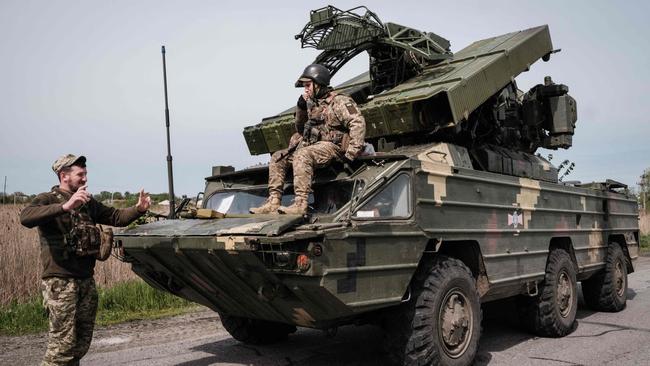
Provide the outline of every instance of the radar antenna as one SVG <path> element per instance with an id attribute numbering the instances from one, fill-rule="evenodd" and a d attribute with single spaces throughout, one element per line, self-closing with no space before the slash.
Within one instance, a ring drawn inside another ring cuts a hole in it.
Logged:
<path id="1" fill-rule="evenodd" d="M 326 66 L 333 76 L 345 63 L 366 50 L 370 58 L 370 78 L 372 82 L 371 91 L 373 95 L 391 88 L 421 72 L 424 67 L 452 57 L 449 41 L 433 33 L 424 32 L 394 23 L 382 23 L 377 15 L 363 6 L 344 11 L 332 6 L 327 6 L 310 12 L 310 20 L 295 38 L 301 40 L 301 48 L 314 48 L 322 51 L 313 62 Z"/>

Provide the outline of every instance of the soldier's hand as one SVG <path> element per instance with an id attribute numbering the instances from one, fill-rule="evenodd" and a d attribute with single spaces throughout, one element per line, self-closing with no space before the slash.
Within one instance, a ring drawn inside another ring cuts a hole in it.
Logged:
<path id="1" fill-rule="evenodd" d="M 343 162 L 346 163 L 350 163 L 356 158 L 348 152 L 346 152 L 342 157 Z"/>
<path id="2" fill-rule="evenodd" d="M 307 104 L 306 99 L 304 94 L 300 94 L 302 95 L 298 98 L 297 105 L 297 107 L 302 110 L 305 111 L 307 110 Z"/>
<path id="3" fill-rule="evenodd" d="M 151 199 L 148 193 L 145 193 L 143 189 L 139 192 L 139 194 L 138 201 L 135 207 L 138 211 L 138 212 L 142 213 L 146 212 L 149 208 L 151 204 Z"/>
<path id="4" fill-rule="evenodd" d="M 62 207 L 64 211 L 68 212 L 77 208 L 90 201 L 92 195 L 86 190 L 88 185 L 84 185 L 77 190 L 71 197 L 68 201 L 64 203 Z"/>

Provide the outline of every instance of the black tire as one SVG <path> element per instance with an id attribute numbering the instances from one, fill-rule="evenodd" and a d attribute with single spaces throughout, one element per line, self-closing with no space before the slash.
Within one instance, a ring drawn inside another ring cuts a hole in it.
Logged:
<path id="1" fill-rule="evenodd" d="M 553 249 L 549 255 L 546 267 L 544 282 L 539 286 L 539 294 L 534 297 L 520 298 L 519 304 L 520 320 L 526 329 L 540 336 L 549 337 L 562 337 L 570 333 L 576 328 L 577 292 L 576 269 L 568 253 L 561 249 Z"/>
<path id="2" fill-rule="evenodd" d="M 220 314 L 221 321 L 224 327 L 234 339 L 247 344 L 267 344 L 279 342 L 287 339 L 288 334 L 296 332 L 296 327 L 292 325 L 262 320 L 222 315 Z"/>
<path id="3" fill-rule="evenodd" d="M 423 271 L 421 275 L 414 280 L 412 297 L 409 301 L 401 305 L 387 322 L 385 344 L 392 364 L 408 366 L 441 365 L 470 365 L 477 353 L 481 330 L 482 313 L 476 283 L 469 269 L 459 260 L 441 255 L 435 259 L 429 271 Z"/>
<path id="4" fill-rule="evenodd" d="M 585 303 L 591 308 L 598 311 L 615 312 L 623 310 L 626 306 L 628 282 L 627 277 L 627 260 L 619 244 L 617 243 L 611 243 L 608 248 L 605 268 L 587 280 L 582 281 L 582 286 Z"/>

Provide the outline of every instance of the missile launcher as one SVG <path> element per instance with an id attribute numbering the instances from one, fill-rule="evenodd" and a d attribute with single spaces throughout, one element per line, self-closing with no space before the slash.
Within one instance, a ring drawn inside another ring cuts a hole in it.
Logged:
<path id="1" fill-rule="evenodd" d="M 344 11 L 329 6 L 311 12 L 310 20 L 297 36 L 303 47 L 312 47 L 323 51 L 313 62 L 323 64 L 334 74 L 351 58 L 365 51 L 369 56 L 369 71 L 347 81 L 335 88 L 337 92 L 349 95 L 357 102 L 366 121 L 366 140 L 378 153 L 389 152 L 397 147 L 432 142 L 447 142 L 467 147 L 477 168 L 500 173 L 552 181 L 557 181 L 557 171 L 541 157 L 534 155 L 538 148 L 557 149 L 570 147 L 577 117 L 576 101 L 569 95 L 567 85 L 555 84 L 549 76 L 525 93 L 518 88 L 515 78 L 540 59 L 548 61 L 554 51 L 548 26 L 544 25 L 477 41 L 455 53 L 451 53 L 449 41 L 433 33 L 420 31 L 393 23 L 382 23 L 376 15 L 364 7 Z M 290 137 L 295 132 L 293 107 L 244 129 L 244 136 L 251 154 L 255 155 L 274 152 L 287 147 Z"/>

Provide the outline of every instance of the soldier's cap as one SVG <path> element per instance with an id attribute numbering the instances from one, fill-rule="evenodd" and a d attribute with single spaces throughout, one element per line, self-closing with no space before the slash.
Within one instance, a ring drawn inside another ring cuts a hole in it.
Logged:
<path id="1" fill-rule="evenodd" d="M 52 166 L 52 170 L 57 174 L 64 168 L 72 166 L 76 164 L 84 165 L 86 161 L 86 156 L 76 156 L 72 154 L 67 154 L 60 157 L 54 162 Z"/>

